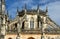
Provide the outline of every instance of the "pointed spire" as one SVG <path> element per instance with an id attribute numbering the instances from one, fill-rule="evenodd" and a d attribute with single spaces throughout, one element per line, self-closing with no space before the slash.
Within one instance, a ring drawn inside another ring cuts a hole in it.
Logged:
<path id="1" fill-rule="evenodd" d="M 48 12 L 48 7 L 46 5 L 46 12 Z"/>
<path id="2" fill-rule="evenodd" d="M 7 22 L 9 19 L 9 13 L 7 9 L 7 15 L 6 13 L 7 17 Z"/>
<path id="3" fill-rule="evenodd" d="M 37 11 L 39 14 L 39 3 L 37 6 Z"/>
<path id="4" fill-rule="evenodd" d="M 24 6 L 24 9 L 26 9 L 26 3 Z"/>
<path id="5" fill-rule="evenodd" d="M 26 15 L 27 10 L 25 9 L 27 9 L 26 4 L 25 2 L 24 9 Z"/>
<path id="6" fill-rule="evenodd" d="M 37 6 L 37 11 L 39 8 L 39 3 Z"/>
<path id="7" fill-rule="evenodd" d="M 7 9 L 7 15 L 9 18 L 9 13 Z"/>
<path id="8" fill-rule="evenodd" d="M 17 8 L 17 12 L 19 12 L 18 7 Z"/>
<path id="9" fill-rule="evenodd" d="M 48 14 L 47 15 L 48 11 L 48 7 L 46 5 L 46 12 L 45 10 L 46 14 L 47 16 Z"/>
<path id="10" fill-rule="evenodd" d="M 19 15 L 18 13 L 19 11 L 17 6 L 17 8 L 17 17 Z"/>

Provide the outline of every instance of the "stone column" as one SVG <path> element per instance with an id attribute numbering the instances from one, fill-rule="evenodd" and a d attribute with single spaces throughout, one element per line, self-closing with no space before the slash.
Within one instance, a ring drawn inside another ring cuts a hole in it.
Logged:
<path id="1" fill-rule="evenodd" d="M 46 39 L 45 32 L 45 30 L 47 26 L 46 20 L 47 22 L 46 18 L 47 20 L 47 17 L 43 17 L 42 28 L 42 38 L 40 39 Z"/>
<path id="2" fill-rule="evenodd" d="M 17 24 L 17 32 L 20 33 L 21 32 L 20 27 L 19 21 Z"/>

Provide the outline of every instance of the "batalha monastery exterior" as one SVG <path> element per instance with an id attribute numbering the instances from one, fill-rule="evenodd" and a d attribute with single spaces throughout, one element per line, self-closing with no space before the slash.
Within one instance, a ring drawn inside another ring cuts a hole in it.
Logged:
<path id="1" fill-rule="evenodd" d="M 60 39 L 60 26 L 56 24 L 53 20 L 50 19 L 47 13 L 48 13 L 48 11 L 47 7 L 45 11 L 44 11 L 38 8 L 40 7 L 38 6 L 36 11 L 36 9 L 32 9 L 28 10 L 26 8 L 26 4 L 24 8 L 24 10 L 23 8 L 20 12 L 17 8 L 17 15 L 14 20 L 9 20 L 8 15 L 8 10 L 6 15 L 5 10 L 5 0 L 0 0 L 0 39 Z"/>

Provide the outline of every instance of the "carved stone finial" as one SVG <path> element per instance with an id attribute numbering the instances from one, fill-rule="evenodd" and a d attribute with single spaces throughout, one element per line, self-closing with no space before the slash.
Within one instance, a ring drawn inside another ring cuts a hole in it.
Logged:
<path id="1" fill-rule="evenodd" d="M 48 7 L 46 5 L 46 12 L 48 12 Z"/>
<path id="2" fill-rule="evenodd" d="M 39 14 L 39 3 L 37 7 L 37 11 Z"/>
<path id="3" fill-rule="evenodd" d="M 18 13 L 19 11 L 17 6 L 17 8 L 17 15 L 19 15 Z"/>
<path id="4" fill-rule="evenodd" d="M 27 11 L 26 3 L 24 6 L 25 15 Z"/>

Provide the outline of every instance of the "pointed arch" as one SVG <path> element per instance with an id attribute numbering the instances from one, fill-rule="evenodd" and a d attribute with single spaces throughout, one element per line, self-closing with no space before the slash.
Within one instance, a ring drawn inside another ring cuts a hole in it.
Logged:
<path id="1" fill-rule="evenodd" d="M 36 38 L 30 37 L 27 39 L 34 39 Z"/>
<path id="2" fill-rule="evenodd" d="M 13 39 L 11 37 L 7 39 Z"/>

